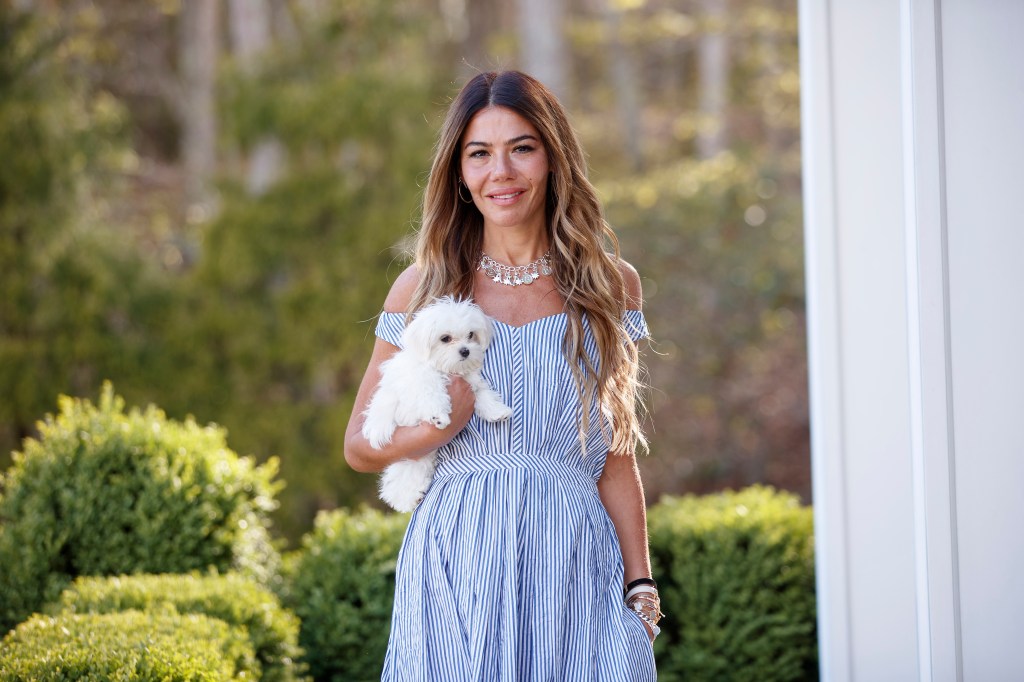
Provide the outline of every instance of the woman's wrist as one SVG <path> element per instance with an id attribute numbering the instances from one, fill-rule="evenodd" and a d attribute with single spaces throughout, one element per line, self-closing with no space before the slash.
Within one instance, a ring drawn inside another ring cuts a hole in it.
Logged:
<path id="1" fill-rule="evenodd" d="M 627 607 L 636 614 L 646 625 L 656 638 L 660 632 L 658 624 L 663 615 L 660 608 L 660 597 L 657 587 L 656 581 L 649 577 L 643 577 L 630 581 L 626 586 L 624 600 Z"/>

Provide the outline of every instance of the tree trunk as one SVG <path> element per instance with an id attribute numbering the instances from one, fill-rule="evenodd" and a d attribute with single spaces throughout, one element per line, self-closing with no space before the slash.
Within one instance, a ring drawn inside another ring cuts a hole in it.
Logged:
<path id="1" fill-rule="evenodd" d="M 776 84 L 783 69 L 780 51 L 780 39 L 778 27 L 774 23 L 771 27 L 763 30 L 760 39 L 763 58 L 763 79 Z M 769 152 L 769 158 L 777 159 L 781 156 L 784 143 L 781 129 L 777 122 L 777 117 L 765 112 L 762 117 L 764 128 L 764 136 Z M 782 15 L 783 10 L 777 1 L 768 3 L 766 9 L 777 15 Z M 769 104 L 774 104 L 780 97 L 776 95 L 774 101 L 769 99 Z"/>
<path id="2" fill-rule="evenodd" d="M 493 30 L 494 13 L 491 0 L 439 0 L 439 8 L 445 19 L 445 24 L 451 38 L 451 59 L 460 83 L 483 71 L 489 70 L 491 66 L 487 61 L 487 40 Z"/>
<path id="3" fill-rule="evenodd" d="M 728 143 L 727 116 L 729 73 L 730 68 L 727 28 L 726 0 L 701 0 L 703 15 L 703 29 L 698 45 L 698 79 L 700 118 L 699 134 L 696 141 L 698 154 L 701 158 L 710 158 L 724 150 Z"/>
<path id="4" fill-rule="evenodd" d="M 279 41 L 286 43 L 296 43 L 300 38 L 299 31 L 291 8 L 287 0 L 271 0 L 271 13 L 273 28 L 272 32 Z"/>
<path id="5" fill-rule="evenodd" d="M 233 53 L 243 69 L 251 73 L 258 68 L 260 56 L 272 43 L 271 28 L 272 19 L 270 3 L 266 0 L 229 0 L 231 33 Z M 247 177 L 247 188 L 251 195 L 261 195 L 280 177 L 285 157 L 285 148 L 275 136 L 268 135 L 259 140 L 252 151 L 249 159 Z"/>
<path id="6" fill-rule="evenodd" d="M 217 132 L 215 102 L 216 73 L 219 49 L 218 38 L 218 3 L 212 0 L 185 0 L 182 4 L 179 37 L 179 56 L 182 96 L 178 110 L 181 126 L 181 154 L 184 168 L 186 201 L 190 207 L 208 213 L 213 210 L 215 201 L 211 183 L 216 170 L 216 150 Z"/>
<path id="7" fill-rule="evenodd" d="M 609 30 L 609 42 L 611 78 L 623 133 L 624 151 L 634 172 L 642 172 L 644 165 L 641 141 L 639 81 L 636 76 L 633 60 L 620 39 L 621 12 L 616 9 L 612 0 L 606 0 L 604 9 L 605 21 Z"/>
<path id="8" fill-rule="evenodd" d="M 522 70 L 540 80 L 565 103 L 568 95 L 569 77 L 569 61 L 565 35 L 565 0 L 519 0 L 519 15 L 518 24 L 520 60 Z"/>
<path id="9" fill-rule="evenodd" d="M 271 44 L 271 9 L 268 0 L 229 0 L 230 18 L 230 31 L 233 53 L 244 66 L 252 65 L 258 58 L 259 54 Z"/>

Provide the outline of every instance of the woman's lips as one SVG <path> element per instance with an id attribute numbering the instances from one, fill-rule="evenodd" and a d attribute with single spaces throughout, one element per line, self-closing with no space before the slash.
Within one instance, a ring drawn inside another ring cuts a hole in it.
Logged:
<path id="1" fill-rule="evenodd" d="M 525 190 L 509 190 L 507 191 L 503 191 L 491 193 L 487 196 L 494 202 L 500 204 L 510 204 L 515 202 L 519 197 L 525 193 Z"/>

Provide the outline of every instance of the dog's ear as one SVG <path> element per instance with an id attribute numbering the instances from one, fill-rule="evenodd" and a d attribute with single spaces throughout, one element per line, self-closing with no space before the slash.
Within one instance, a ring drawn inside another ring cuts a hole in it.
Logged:
<path id="1" fill-rule="evenodd" d="M 485 348 L 489 347 L 494 334 L 494 321 L 477 307 L 476 311 L 479 321 L 478 327 L 480 336 L 480 343 Z"/>
<path id="2" fill-rule="evenodd" d="M 402 332 L 401 338 L 403 349 L 409 351 L 422 358 L 429 356 L 431 344 L 432 345 L 435 325 L 431 314 L 424 315 L 422 310 L 415 315 Z"/>

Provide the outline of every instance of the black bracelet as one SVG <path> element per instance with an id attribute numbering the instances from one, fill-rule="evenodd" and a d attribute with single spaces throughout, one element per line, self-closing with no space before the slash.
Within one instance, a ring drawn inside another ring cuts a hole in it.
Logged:
<path id="1" fill-rule="evenodd" d="M 652 578 L 645 577 L 639 578 L 628 583 L 623 593 L 627 593 L 635 587 L 642 585 L 648 585 L 653 587 L 657 590 L 657 584 Z"/>

